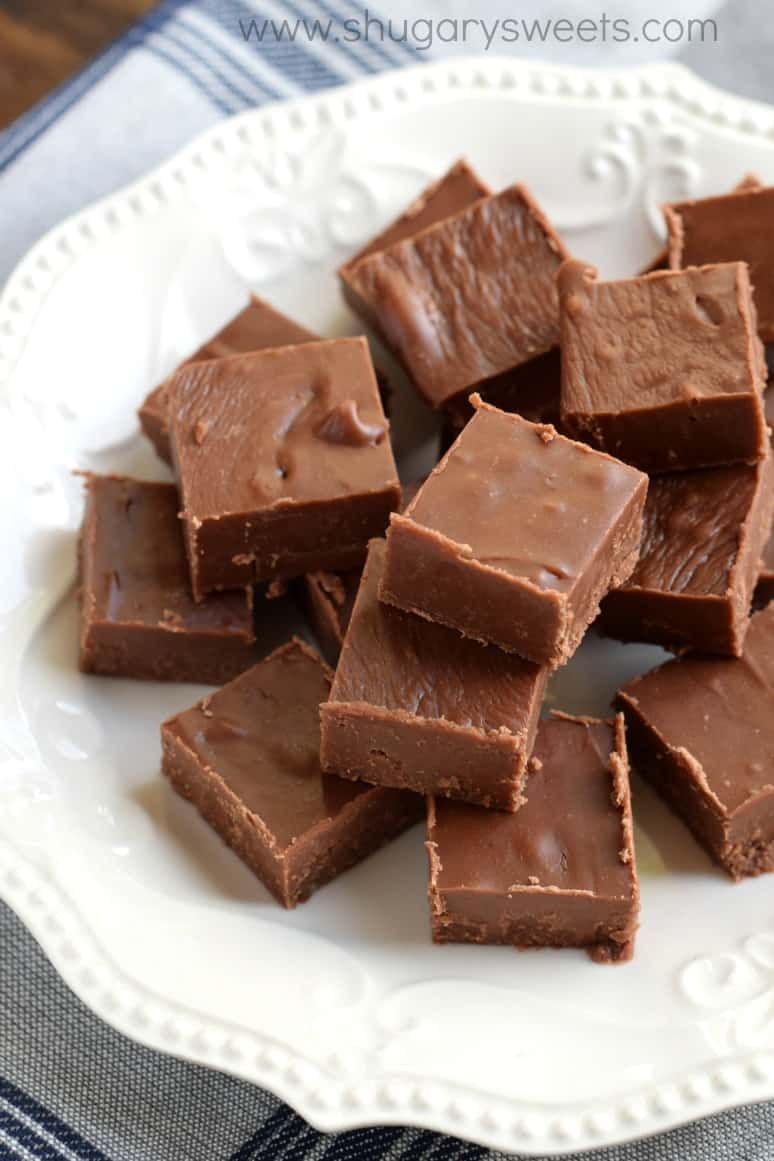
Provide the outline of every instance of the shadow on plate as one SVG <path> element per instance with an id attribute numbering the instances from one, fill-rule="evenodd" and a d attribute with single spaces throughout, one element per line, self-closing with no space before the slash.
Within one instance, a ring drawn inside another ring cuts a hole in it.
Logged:
<path id="1" fill-rule="evenodd" d="M 186 880 L 198 879 L 203 889 L 216 900 L 265 904 L 277 907 L 270 893 L 198 814 L 194 807 L 173 791 L 161 774 L 156 778 L 134 788 L 129 796 L 150 818 L 157 829 L 162 832 L 163 841 L 172 843 L 186 865 Z"/>
<path id="2" fill-rule="evenodd" d="M 273 920 L 329 937 L 393 943 L 429 942 L 429 920 L 426 898 L 427 872 L 423 826 L 416 826 L 324 887 L 293 911 L 283 909 L 264 886 L 198 814 L 192 805 L 181 799 L 160 776 L 133 789 L 129 796 L 149 817 L 165 842 L 172 844 L 185 865 L 184 875 L 190 889 L 207 896 L 213 903 L 257 904 Z"/>

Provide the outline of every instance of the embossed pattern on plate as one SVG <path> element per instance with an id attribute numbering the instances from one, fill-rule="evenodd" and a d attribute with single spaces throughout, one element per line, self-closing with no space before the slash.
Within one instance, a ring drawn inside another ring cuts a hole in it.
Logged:
<path id="1" fill-rule="evenodd" d="M 74 541 L 82 503 L 74 466 L 161 475 L 162 470 L 137 435 L 134 412 L 146 389 L 242 303 L 248 285 L 256 287 L 308 326 L 330 335 L 354 328 L 335 290 L 336 263 L 462 152 L 494 186 L 522 178 L 532 186 L 576 251 L 612 275 L 637 269 L 657 247 L 658 205 L 665 199 L 724 188 L 749 169 L 774 182 L 774 111 L 717 93 L 675 65 L 603 74 L 485 59 L 421 67 L 289 104 L 259 109 L 218 125 L 144 180 L 62 224 L 39 243 L 16 269 L 0 301 L 0 489 L 6 535 L 0 578 L 0 892 L 24 920 L 69 985 L 104 1019 L 145 1044 L 240 1075 L 270 1088 L 323 1129 L 412 1122 L 509 1150 L 553 1155 L 633 1138 L 730 1105 L 774 1096 L 774 917 L 768 880 L 731 886 L 645 786 L 635 785 L 638 854 L 643 884 L 643 925 L 632 965 L 601 969 L 574 952 L 517 954 L 504 948 L 433 947 L 429 942 L 421 829 L 417 828 L 325 889 L 292 915 L 280 912 L 257 882 L 158 777 L 158 720 L 194 699 L 197 689 L 87 678 L 75 670 Z M 592 637 L 550 687 L 553 703 L 571 711 L 604 712 L 617 684 L 659 660 L 659 650 L 618 646 Z M 421 464 L 433 435 L 433 420 L 404 392 L 396 409 L 397 440 L 407 478 Z"/>

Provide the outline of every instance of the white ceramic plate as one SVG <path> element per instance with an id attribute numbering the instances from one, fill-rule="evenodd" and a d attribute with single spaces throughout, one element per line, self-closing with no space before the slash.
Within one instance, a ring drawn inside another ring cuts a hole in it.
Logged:
<path id="1" fill-rule="evenodd" d="M 98 1015 L 147 1045 L 239 1075 L 274 1090 L 316 1125 L 329 1130 L 389 1122 L 429 1126 L 508 1150 L 550 1154 L 629 1139 L 735 1104 L 774 1096 L 774 912 L 770 878 L 732 886 L 647 790 L 636 785 L 637 844 L 642 886 L 642 927 L 631 966 L 596 967 L 581 953 L 430 945 L 421 828 L 416 828 L 288 915 L 158 776 L 158 722 L 193 701 L 200 689 L 83 677 L 77 671 L 73 564 L 81 500 L 73 466 L 160 474 L 160 467 L 137 434 L 133 411 L 150 385 L 240 306 L 250 285 L 324 335 L 352 329 L 331 272 L 338 261 L 462 153 L 496 186 L 524 178 L 550 212 L 573 250 L 612 274 L 631 272 L 654 251 L 659 201 L 685 193 L 724 190 L 751 168 L 774 182 L 774 111 L 722 95 L 673 65 L 613 75 L 485 60 L 421 67 L 299 102 L 244 114 L 215 128 L 143 181 L 63 224 L 40 242 L 14 273 L 0 302 L 0 490 L 3 530 L 0 594 L 0 892 L 22 917 L 70 986 Z M 619 681 L 653 664 L 660 652 L 590 640 L 552 686 L 553 701 L 567 710 L 604 713 Z M 420 468 L 432 431 L 426 415 L 404 394 L 397 403 L 399 443 L 407 478 Z"/>

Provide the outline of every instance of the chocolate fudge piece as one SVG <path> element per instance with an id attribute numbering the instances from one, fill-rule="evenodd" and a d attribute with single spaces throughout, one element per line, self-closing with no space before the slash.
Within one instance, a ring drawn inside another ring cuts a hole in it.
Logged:
<path id="1" fill-rule="evenodd" d="M 456 802 L 430 798 L 428 812 L 431 924 L 433 941 L 510 944 L 520 947 L 584 947 L 596 962 L 616 962 L 631 959 L 638 922 L 639 894 L 634 851 L 626 746 L 621 715 L 612 724 L 562 715 L 541 721 L 527 785 L 527 802 L 517 813 L 510 815 Z"/>
<path id="2" fill-rule="evenodd" d="M 639 560 L 628 581 L 603 599 L 598 626 L 603 634 L 622 640 L 657 643 L 676 650 L 691 646 L 699 651 L 741 655 L 761 554 L 769 535 L 774 507 L 774 475 L 771 454 L 754 466 L 742 465 L 659 476 L 651 479 L 645 510 L 644 532 Z"/>
<path id="3" fill-rule="evenodd" d="M 318 705 L 329 695 L 330 673 L 315 653 L 295 639 L 212 695 L 162 724 L 162 770 L 179 794 L 192 801 L 201 815 L 261 880 L 283 906 L 291 908 L 402 831 L 423 814 L 422 800 L 417 795 L 355 783 L 320 773 Z"/>
<path id="4" fill-rule="evenodd" d="M 638 555 L 648 478 L 638 470 L 558 434 L 552 426 L 532 424 L 518 416 L 497 410 L 475 397 L 476 413 L 404 513 L 391 516 L 380 599 L 552 668 L 565 662 L 573 654 L 607 591 L 628 579 Z"/>
<path id="5" fill-rule="evenodd" d="M 739 261 L 749 264 L 751 281 L 755 289 L 758 332 L 764 342 L 774 341 L 774 243 L 771 237 L 771 221 L 774 214 L 774 187 L 743 190 L 719 196 L 681 202 L 665 207 L 669 238 L 669 262 L 673 269 L 716 263 Z"/>
<path id="6" fill-rule="evenodd" d="M 357 292 L 351 278 L 351 271 L 359 261 L 406 239 L 470 206 L 483 197 L 491 196 L 492 191 L 478 176 L 464 159 L 460 159 L 439 179 L 427 187 L 408 207 L 402 214 L 346 261 L 338 270 L 344 297 L 353 310 L 370 325 L 374 324 L 374 315 L 370 306 Z"/>
<path id="7" fill-rule="evenodd" d="M 500 650 L 469 641 L 450 630 L 382 604 L 376 594 L 384 566 L 384 541 L 372 542 L 328 703 L 321 706 L 321 764 L 329 772 L 382 785 L 452 796 L 511 811 L 522 803 L 526 763 L 532 748 L 546 677 L 546 670 Z"/>
<path id="8" fill-rule="evenodd" d="M 222 684 L 258 660 L 253 644 L 252 593 L 245 589 L 215 595 L 196 605 L 190 591 L 187 565 L 179 520 L 177 491 L 173 484 L 143 482 L 122 477 L 86 475 L 86 506 L 79 542 L 80 586 L 80 631 L 79 666 L 83 672 L 126 677 Z"/>
<path id="9" fill-rule="evenodd" d="M 174 462 L 182 497 L 182 515 L 194 595 L 199 599 L 208 591 L 323 569 L 347 569 L 362 562 L 369 537 L 383 533 L 390 511 L 399 504 L 400 492 L 385 419 L 365 338 L 346 338 L 298 345 L 191 365 L 176 373 L 169 382 L 170 431 Z"/>
<path id="10" fill-rule="evenodd" d="M 257 296 L 251 295 L 249 304 L 179 366 L 177 370 L 192 363 L 258 350 L 284 346 L 316 340 L 318 336 L 285 316 Z M 167 411 L 168 380 L 164 380 L 147 396 L 138 413 L 140 425 L 162 459 L 171 464 Z"/>
<path id="11" fill-rule="evenodd" d="M 757 607 L 763 607 L 774 598 L 774 526 L 770 532 L 763 549 L 754 600 Z M 766 419 L 774 441 L 774 391 L 770 388 L 766 391 L 764 402 Z"/>
<path id="12" fill-rule="evenodd" d="M 562 338 L 561 420 L 565 431 L 651 473 L 756 461 L 765 455 L 768 441 L 762 403 L 764 357 L 755 329 L 755 311 L 747 268 L 741 263 L 655 274 L 614 282 L 597 282 L 592 269 L 574 261 L 563 266 L 559 276 Z"/>
<path id="13" fill-rule="evenodd" d="M 671 661 L 626 685 L 618 694 L 617 705 L 625 712 L 632 763 L 682 819 L 713 858 L 734 880 L 774 869 L 774 604 L 752 616 L 742 658 L 707 657 L 692 653 Z"/>
<path id="14" fill-rule="evenodd" d="M 362 574 L 362 567 L 340 572 L 316 571 L 301 578 L 299 595 L 302 605 L 326 660 L 335 667 L 352 613 Z M 407 506 L 416 494 L 422 482 L 417 481 L 401 487 L 401 510 Z"/>
<path id="15" fill-rule="evenodd" d="M 665 244 L 648 264 L 638 273 L 642 275 L 669 268 L 669 245 Z M 730 192 L 735 193 L 761 189 L 763 184 L 758 176 L 748 172 Z"/>
<path id="16" fill-rule="evenodd" d="M 361 259 L 347 270 L 348 284 L 365 305 L 388 346 L 394 351 L 422 396 L 432 407 L 443 407 L 456 397 L 478 388 L 486 392 L 486 382 L 557 346 L 559 336 L 556 273 L 567 252 L 556 233 L 525 187 L 514 186 L 496 195 L 479 199 L 471 206 L 413 236 Z"/>

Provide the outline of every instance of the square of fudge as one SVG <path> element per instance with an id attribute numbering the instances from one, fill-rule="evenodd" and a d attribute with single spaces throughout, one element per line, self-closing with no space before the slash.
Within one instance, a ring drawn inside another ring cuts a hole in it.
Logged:
<path id="1" fill-rule="evenodd" d="M 385 542 L 372 541 L 328 702 L 321 706 L 321 762 L 324 769 L 344 777 L 420 792 L 451 796 L 512 812 L 522 803 L 527 759 L 531 752 L 548 671 L 511 654 L 467 640 L 451 630 L 387 606 L 378 600 L 378 585 L 384 569 Z"/>
<path id="2" fill-rule="evenodd" d="M 625 712 L 632 763 L 688 827 L 711 856 L 734 880 L 774 869 L 774 604 L 752 616 L 741 658 L 712 657 L 691 653 L 670 661 L 623 686 L 617 697 L 617 706 Z"/>
<path id="3" fill-rule="evenodd" d="M 519 948 L 541 947 L 584 948 L 596 962 L 619 962 L 632 958 L 639 911 L 639 893 L 634 848 L 626 745 L 621 714 L 612 723 L 558 715 L 541 721 L 527 784 L 525 805 L 513 815 L 431 797 L 428 804 L 427 846 L 430 868 L 431 931 L 435 943 L 511 944 Z"/>
<path id="4" fill-rule="evenodd" d="M 558 278 L 561 310 L 561 422 L 565 431 L 652 474 L 758 460 L 766 454 L 767 436 L 762 401 L 764 382 L 762 347 L 756 333 L 752 290 L 746 265 L 738 262 L 672 272 L 666 271 L 614 282 L 598 282 L 592 269 L 572 261 L 564 265 Z"/>
<path id="5" fill-rule="evenodd" d="M 273 308 L 269 303 L 252 294 L 248 305 L 191 355 L 180 364 L 177 370 L 189 364 L 237 354 L 317 340 L 319 337 Z M 138 412 L 141 428 L 153 445 L 159 457 L 171 464 L 167 411 L 168 380 L 165 380 L 149 393 Z"/>
<path id="6" fill-rule="evenodd" d="M 193 599 L 178 512 L 177 490 L 173 484 L 144 482 L 123 477 L 90 474 L 85 477 L 86 504 L 79 540 L 80 604 L 79 668 L 85 672 L 112 676 L 222 684 L 253 664 L 259 658 L 254 647 L 252 592 L 248 589 L 213 595 L 199 605 Z"/>
<path id="7" fill-rule="evenodd" d="M 677 650 L 691 647 L 703 652 L 741 655 L 762 554 L 768 540 L 774 506 L 774 474 L 771 454 L 754 466 L 741 465 L 656 476 L 650 481 L 645 510 L 644 529 L 639 559 L 628 581 L 603 599 L 598 626 L 603 634 L 624 641 L 650 642 Z"/>
<path id="8" fill-rule="evenodd" d="M 667 241 L 645 267 L 637 273 L 644 275 L 659 270 L 669 269 L 670 265 L 670 248 Z M 763 184 L 758 176 L 752 173 L 746 173 L 729 193 L 745 192 L 762 189 Z M 684 265 L 704 265 L 702 261 L 695 262 L 691 261 Z M 735 256 L 729 256 L 729 260 L 735 260 Z M 681 263 L 676 262 L 676 268 L 680 267 Z"/>
<path id="9" fill-rule="evenodd" d="M 363 303 L 388 347 L 395 353 L 424 400 L 436 409 L 477 388 L 486 393 L 486 383 L 556 346 L 560 335 L 556 273 L 568 253 L 550 223 L 524 186 L 514 186 L 498 194 L 478 199 L 470 206 L 406 239 L 370 254 L 347 268 L 348 285 Z"/>
<path id="10" fill-rule="evenodd" d="M 552 426 L 534 424 L 514 414 L 502 412 L 474 397 L 476 412 L 404 513 L 391 516 L 380 600 L 448 626 L 469 637 L 494 644 L 552 668 L 566 662 L 578 646 L 604 595 L 629 577 L 638 556 L 648 478 L 637 469 L 558 434 Z"/>
<path id="11" fill-rule="evenodd" d="M 347 569 L 362 563 L 368 539 L 383 532 L 390 513 L 399 503 L 400 491 L 385 418 L 365 338 L 346 338 L 305 344 L 193 364 L 176 373 L 169 381 L 170 433 L 174 465 L 181 492 L 183 522 L 193 591 L 197 599 L 213 589 L 235 587 L 256 581 L 295 576 L 318 569 Z"/>
<path id="12" fill-rule="evenodd" d="M 774 214 L 774 187 L 746 186 L 724 195 L 680 202 L 665 207 L 669 239 L 669 264 L 674 269 L 718 263 L 742 261 L 749 266 L 750 278 L 755 290 L 758 333 L 764 342 L 774 341 L 774 241 L 771 235 L 771 221 Z"/>
<path id="13" fill-rule="evenodd" d="M 339 267 L 338 273 L 344 297 L 352 309 L 370 325 L 375 325 L 374 313 L 368 303 L 359 295 L 351 278 L 351 271 L 361 260 L 415 235 L 427 228 L 467 208 L 483 197 L 491 196 L 492 190 L 485 184 L 464 159 L 458 159 L 442 177 L 428 185 L 402 213 Z"/>
<path id="14" fill-rule="evenodd" d="M 296 638 L 210 696 L 161 724 L 162 769 L 178 793 L 190 800 L 202 816 L 286 908 L 292 908 L 320 887 L 383 845 L 421 817 L 424 809 L 419 796 L 324 775 L 319 768 L 319 704 L 328 697 L 331 673 L 316 654 Z"/>

